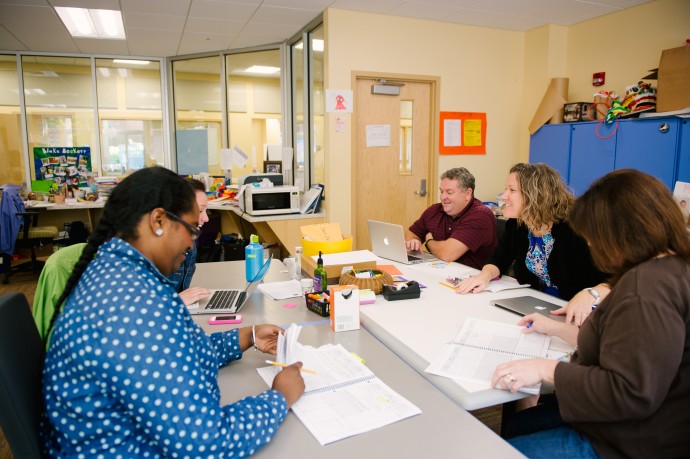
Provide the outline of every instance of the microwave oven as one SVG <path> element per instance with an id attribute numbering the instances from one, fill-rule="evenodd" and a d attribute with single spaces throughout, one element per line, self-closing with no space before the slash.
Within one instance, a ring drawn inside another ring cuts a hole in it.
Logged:
<path id="1" fill-rule="evenodd" d="M 249 185 L 244 187 L 243 195 L 239 200 L 239 208 L 250 215 L 272 215 L 279 214 L 300 213 L 300 208 L 299 189 L 295 186 L 256 187 Z"/>

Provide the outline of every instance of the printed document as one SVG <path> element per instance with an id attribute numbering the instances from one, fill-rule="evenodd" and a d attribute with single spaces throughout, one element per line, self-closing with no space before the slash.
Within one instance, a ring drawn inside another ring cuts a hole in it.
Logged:
<path id="1" fill-rule="evenodd" d="M 460 332 L 452 342 L 445 344 L 438 355 L 425 371 L 433 374 L 480 385 L 485 389 L 491 389 L 491 378 L 497 365 L 510 361 L 531 358 L 546 358 L 550 342 L 550 337 L 538 333 L 522 334 L 523 327 L 515 325 L 472 318 L 467 318 Z M 539 394 L 540 384 L 521 388 L 520 392 Z"/>
<path id="2" fill-rule="evenodd" d="M 300 360 L 305 368 L 316 374 L 302 372 L 305 383 L 305 393 L 292 407 L 293 411 L 321 445 L 323 445 L 394 423 L 409 417 L 420 414 L 421 410 L 381 381 L 356 357 L 339 344 L 329 344 L 316 348 L 298 343 L 297 338 L 301 328 L 293 323 L 283 335 L 279 335 L 276 362 L 290 364 Z M 269 388 L 280 368 L 270 366 L 256 369 Z"/>

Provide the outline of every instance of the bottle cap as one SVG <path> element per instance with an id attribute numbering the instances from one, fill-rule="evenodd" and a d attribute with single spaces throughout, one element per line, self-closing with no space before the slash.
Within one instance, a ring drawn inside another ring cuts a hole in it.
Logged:
<path id="1" fill-rule="evenodd" d="M 250 243 L 258 243 L 259 241 L 259 239 L 257 235 L 252 234 L 250 237 Z"/>
<path id="2" fill-rule="evenodd" d="M 318 259 L 317 260 L 317 264 L 321 264 L 323 263 L 322 256 L 322 251 L 319 251 Z"/>

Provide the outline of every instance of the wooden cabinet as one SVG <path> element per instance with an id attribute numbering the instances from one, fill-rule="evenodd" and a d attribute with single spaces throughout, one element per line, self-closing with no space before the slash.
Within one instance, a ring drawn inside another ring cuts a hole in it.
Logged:
<path id="1" fill-rule="evenodd" d="M 621 120 L 617 126 L 592 122 L 552 125 L 545 125 L 531 137 L 530 150 L 530 163 L 544 162 L 555 168 L 578 196 L 588 189 L 593 181 L 613 170 L 624 168 L 634 168 L 656 176 L 672 190 L 676 180 L 690 181 L 690 124 L 687 119 L 673 117 Z"/>

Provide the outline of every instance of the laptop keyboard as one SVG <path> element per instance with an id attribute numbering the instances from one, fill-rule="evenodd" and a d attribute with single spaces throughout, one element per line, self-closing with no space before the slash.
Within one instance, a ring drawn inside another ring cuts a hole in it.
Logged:
<path id="1" fill-rule="evenodd" d="M 408 253 L 407 258 L 408 256 L 408 262 L 416 262 L 423 261 L 423 259 L 419 257 L 413 255 L 409 255 Z"/>
<path id="2" fill-rule="evenodd" d="M 214 292 L 205 309 L 228 309 L 233 306 L 238 295 L 240 291 L 234 290 L 229 290 L 225 291 L 218 291 Z"/>

